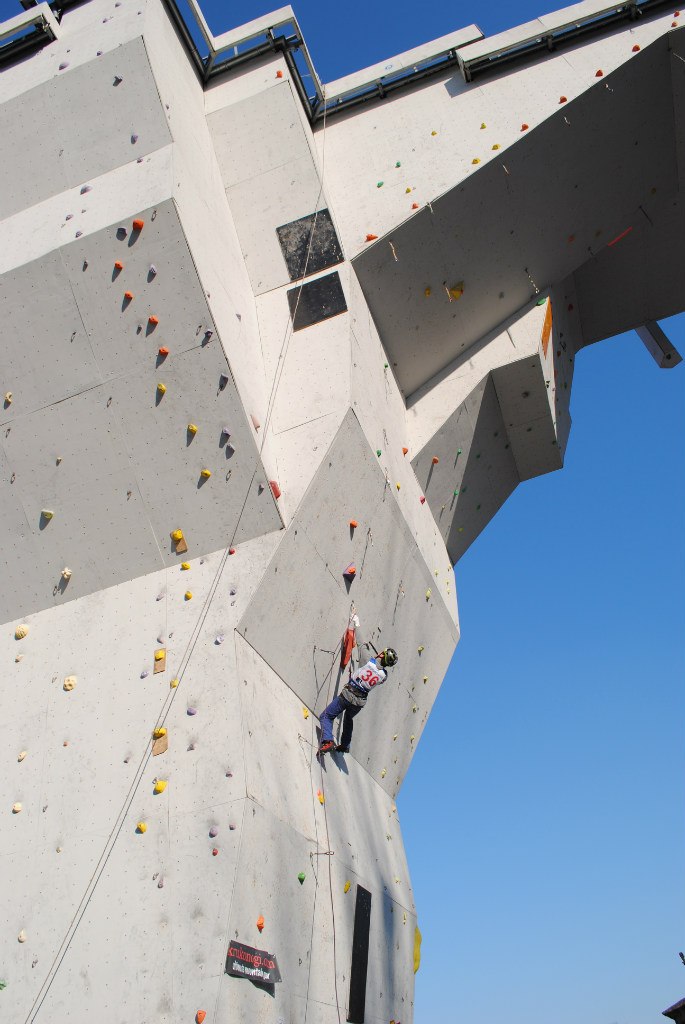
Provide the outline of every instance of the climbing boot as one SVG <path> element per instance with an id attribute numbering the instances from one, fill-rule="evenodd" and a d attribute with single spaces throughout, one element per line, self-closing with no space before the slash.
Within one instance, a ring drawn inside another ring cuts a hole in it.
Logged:
<path id="1" fill-rule="evenodd" d="M 318 750 L 318 754 L 324 754 L 334 749 L 335 745 L 333 741 L 327 741 L 322 743 Z"/>
<path id="2" fill-rule="evenodd" d="M 336 752 L 347 753 L 351 750 L 349 746 L 337 745 L 335 748 Z"/>

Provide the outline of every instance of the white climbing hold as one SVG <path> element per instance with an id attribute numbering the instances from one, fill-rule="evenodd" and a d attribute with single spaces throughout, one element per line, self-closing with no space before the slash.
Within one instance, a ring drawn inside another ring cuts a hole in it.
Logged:
<path id="1" fill-rule="evenodd" d="M 23 928 L 17 936 L 18 942 L 23 943 L 25 942 L 27 937 L 25 931 L 24 932 Z"/>
<path id="2" fill-rule="evenodd" d="M 76 685 L 77 681 L 77 676 L 69 676 L 64 679 L 63 689 L 68 692 L 74 689 Z"/>
<path id="3" fill-rule="evenodd" d="M 27 755 L 27 750 L 26 752 L 25 750 L 20 752 L 17 758 L 18 762 L 21 762 L 25 759 Z"/>
<path id="4" fill-rule="evenodd" d="M 61 573 L 61 577 L 67 582 L 71 579 L 73 573 L 71 569 L 67 567 L 64 567 Z"/>
<path id="5" fill-rule="evenodd" d="M 26 624 L 20 624 L 15 630 L 15 639 L 18 640 L 25 638 L 28 634 L 29 630 L 29 626 Z"/>
<path id="6" fill-rule="evenodd" d="M 17 802 L 13 804 L 12 808 L 12 812 L 13 814 L 17 814 L 21 812 L 23 808 L 22 804 L 21 802 Z"/>

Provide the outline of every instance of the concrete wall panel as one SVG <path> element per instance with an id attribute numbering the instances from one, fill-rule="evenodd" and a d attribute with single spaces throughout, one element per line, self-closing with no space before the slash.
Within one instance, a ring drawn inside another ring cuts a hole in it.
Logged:
<path id="1" fill-rule="evenodd" d="M 4 161 L 0 170 L 0 216 L 5 217 L 67 188 L 87 183 L 89 178 L 153 152 L 171 140 L 145 51 L 143 40 L 139 37 L 101 56 L 98 60 L 70 70 L 0 105 L 0 133 L 14 155 L 12 161 Z M 72 120 L 69 134 L 65 136 L 61 112 L 79 110 L 79 117 Z M 41 160 L 35 161 L 33 141 L 38 133 L 41 140 Z M 121 83 L 114 85 L 115 76 L 121 76 Z"/>

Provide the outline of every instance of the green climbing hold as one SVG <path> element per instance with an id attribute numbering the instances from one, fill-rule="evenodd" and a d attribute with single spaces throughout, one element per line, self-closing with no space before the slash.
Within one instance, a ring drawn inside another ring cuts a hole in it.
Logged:
<path id="1" fill-rule="evenodd" d="M 458 496 L 459 492 L 459 488 L 458 488 L 454 490 L 453 495 L 454 496 Z"/>
<path id="2" fill-rule="evenodd" d="M 376 452 L 377 456 L 380 457 L 382 453 L 380 449 L 377 449 Z"/>
<path id="3" fill-rule="evenodd" d="M 479 503 L 476 507 L 476 510 L 480 510 L 481 509 L 481 505 Z"/>
<path id="4" fill-rule="evenodd" d="M 396 169 L 397 168 L 401 167 L 401 162 L 399 161 L 397 161 L 395 165 Z"/>
<path id="5" fill-rule="evenodd" d="M 389 365 L 386 361 L 386 363 L 384 363 L 384 367 L 386 370 L 389 366 Z"/>
<path id="6" fill-rule="evenodd" d="M 300 872 L 297 877 L 301 885 L 304 883 L 305 877 L 306 877 L 304 872 Z"/>
<path id="7" fill-rule="evenodd" d="M 542 297 L 536 301 L 536 306 L 540 306 L 546 303 L 547 299 L 546 297 Z"/>
<path id="8" fill-rule="evenodd" d="M 7 987 L 7 982 L 3 980 L 0 980 L 0 991 Z"/>
<path id="9" fill-rule="evenodd" d="M 384 183 L 383 181 L 379 181 L 378 183 L 377 181 L 377 188 L 378 188 L 382 187 Z"/>
<path id="10" fill-rule="evenodd" d="M 457 456 L 461 455 L 462 454 L 462 450 L 463 449 L 459 448 L 457 450 Z"/>

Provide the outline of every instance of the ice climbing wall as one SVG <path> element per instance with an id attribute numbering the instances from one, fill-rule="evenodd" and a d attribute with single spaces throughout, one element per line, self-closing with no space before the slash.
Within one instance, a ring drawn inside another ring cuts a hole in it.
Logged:
<path id="1" fill-rule="evenodd" d="M 5 526 L 0 597 L 4 799 L 0 847 L 7 896 L 0 938 L 0 1017 L 15 1022 L 120 1021 L 278 1024 L 411 1023 L 417 918 L 395 802 L 460 634 L 453 568 L 519 482 L 561 467 L 570 429 L 570 393 L 576 354 L 586 343 L 682 307 L 681 262 L 668 257 L 681 217 L 677 193 L 683 79 L 671 57 L 681 48 L 678 14 L 654 12 L 472 83 L 467 66 L 530 37 L 531 25 L 485 41 L 475 26 L 353 77 L 359 88 L 450 50 L 458 61 L 382 101 L 378 95 L 344 117 L 335 117 L 336 87 L 350 96 L 350 80 L 326 87 L 330 119 L 308 106 L 290 51 L 302 42 L 249 52 L 276 23 L 266 19 L 216 40 L 199 16 L 209 56 L 203 64 L 170 6 L 160 0 L 92 0 L 62 9 L 58 28 L 21 60 L 0 48 L 0 129 L 9 155 L 0 168 L 0 299 L 4 318 L 0 363 L 0 509 Z M 399 650 L 399 663 L 356 721 L 351 753 L 318 758 L 320 713 L 345 684 L 341 637 L 355 614 L 361 619 L 351 665 L 388 644 Z M 543 33 L 564 22 L 559 12 L 538 22 Z M 580 20 L 598 5 L 574 5 Z"/>

